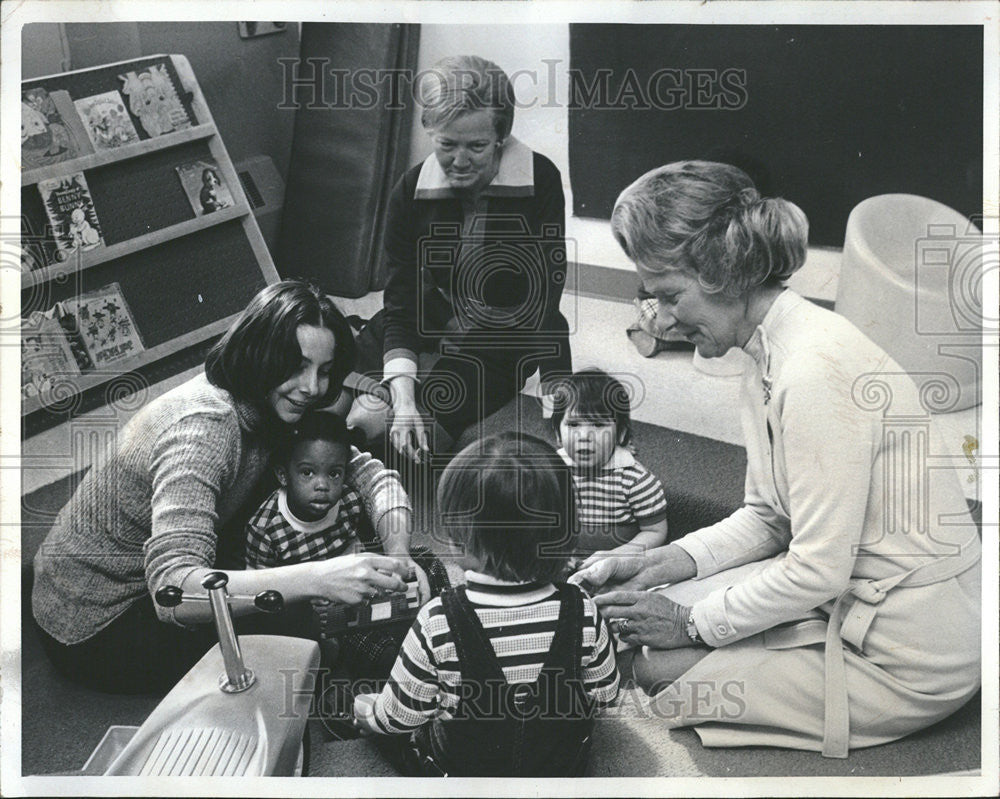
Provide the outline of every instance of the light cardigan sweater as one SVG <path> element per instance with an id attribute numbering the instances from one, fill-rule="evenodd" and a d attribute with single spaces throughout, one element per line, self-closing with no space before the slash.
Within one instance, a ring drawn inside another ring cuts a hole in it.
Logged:
<path id="1" fill-rule="evenodd" d="M 263 435 L 264 419 L 260 411 L 210 383 L 202 374 L 153 400 L 122 428 L 103 460 L 91 469 L 57 520 L 35 556 L 32 607 L 36 620 L 52 637 L 65 644 L 84 642 L 112 622 L 132 604 L 166 585 L 180 585 L 193 570 L 214 566 L 218 533 L 248 497 L 267 466 L 269 447 Z M 353 449 L 345 479 L 359 492 L 374 525 L 393 508 L 411 507 L 396 474 L 368 455 Z M 161 620 L 175 621 L 172 609 L 157 608 Z"/>
<path id="2" fill-rule="evenodd" d="M 847 749 L 890 741 L 935 722 L 963 704 L 980 683 L 980 542 L 954 467 L 924 405 L 936 398 L 919 394 L 913 381 L 892 359 L 847 320 L 786 290 L 777 298 L 744 348 L 752 360 L 744 372 L 741 410 L 748 455 L 745 505 L 723 521 L 692 533 L 677 542 L 696 561 L 697 578 L 663 589 L 664 594 L 692 608 L 698 632 L 715 649 L 656 698 L 672 726 L 696 725 L 706 746 L 771 745 L 823 750 L 824 754 L 845 757 Z"/>
<path id="3" fill-rule="evenodd" d="M 906 570 L 930 556 L 948 554 L 947 545 L 967 540 L 975 531 L 954 468 L 925 474 L 914 468 L 904 473 L 903 459 L 909 456 L 900 423 L 912 418 L 928 436 L 930 421 L 911 380 L 893 360 L 844 319 L 787 291 L 781 293 L 744 349 L 755 362 L 745 370 L 742 394 L 742 416 L 748 459 L 744 506 L 726 519 L 676 542 L 696 560 L 699 578 L 783 552 L 785 556 L 748 581 L 711 596 L 694 607 L 697 627 L 709 645 L 720 646 L 793 619 L 837 597 L 852 577 L 884 578 Z M 957 514 L 950 525 L 942 525 L 943 514 Z M 885 480 L 897 466 L 896 485 Z M 940 445 L 930 454 L 942 454 Z"/>

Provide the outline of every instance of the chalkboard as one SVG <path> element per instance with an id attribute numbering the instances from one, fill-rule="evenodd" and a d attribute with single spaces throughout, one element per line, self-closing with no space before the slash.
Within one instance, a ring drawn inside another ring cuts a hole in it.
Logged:
<path id="1" fill-rule="evenodd" d="M 800 205 L 810 219 L 810 243 L 842 247 L 847 217 L 857 202 L 877 194 L 901 192 L 928 196 L 969 216 L 982 214 L 983 42 L 980 26 L 740 26 L 571 24 L 570 29 L 570 170 L 576 216 L 608 219 L 618 193 L 643 172 L 670 161 L 699 158 L 733 163 L 749 172 L 765 194 L 784 197 Z"/>

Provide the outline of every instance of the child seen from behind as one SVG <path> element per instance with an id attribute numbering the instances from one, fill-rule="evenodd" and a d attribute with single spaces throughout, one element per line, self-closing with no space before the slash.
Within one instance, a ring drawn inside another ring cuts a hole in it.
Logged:
<path id="1" fill-rule="evenodd" d="M 570 472 L 551 446 L 535 437 L 507 432 L 478 441 L 463 449 L 443 472 L 437 494 L 439 529 L 459 552 L 466 574 L 466 585 L 447 590 L 423 607 L 406 637 L 389 682 L 379 694 L 359 695 L 354 705 L 359 727 L 381 735 L 376 740 L 398 768 L 411 775 L 514 776 L 573 776 L 581 774 L 586 761 L 594 710 L 616 698 L 619 680 L 609 629 L 589 597 L 564 580 L 575 537 L 576 513 Z"/>

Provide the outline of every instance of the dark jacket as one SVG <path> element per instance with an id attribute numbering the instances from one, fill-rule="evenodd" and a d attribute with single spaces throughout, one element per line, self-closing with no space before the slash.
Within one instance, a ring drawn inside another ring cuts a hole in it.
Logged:
<path id="1" fill-rule="evenodd" d="M 515 350 L 517 339 L 567 327 L 558 309 L 566 278 L 565 203 L 559 171 L 548 158 L 533 152 L 534 190 L 500 187 L 486 199 L 485 211 L 474 224 L 467 224 L 460 200 L 450 197 L 417 200 L 414 196 L 422 165 L 411 168 L 394 187 L 389 203 L 385 239 L 388 279 L 384 295 L 385 322 L 384 357 L 414 356 L 425 348 L 420 335 L 441 336 L 459 330 L 461 334 L 495 336 Z"/>

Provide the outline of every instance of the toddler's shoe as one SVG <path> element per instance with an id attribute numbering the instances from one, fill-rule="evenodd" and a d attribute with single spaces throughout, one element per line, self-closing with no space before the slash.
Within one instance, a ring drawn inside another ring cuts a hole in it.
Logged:
<path id="1" fill-rule="evenodd" d="M 328 741 L 357 739 L 360 734 L 355 724 L 353 709 L 353 695 L 347 682 L 342 679 L 326 678 L 317 699 L 316 715 L 324 730 L 324 738 Z"/>

